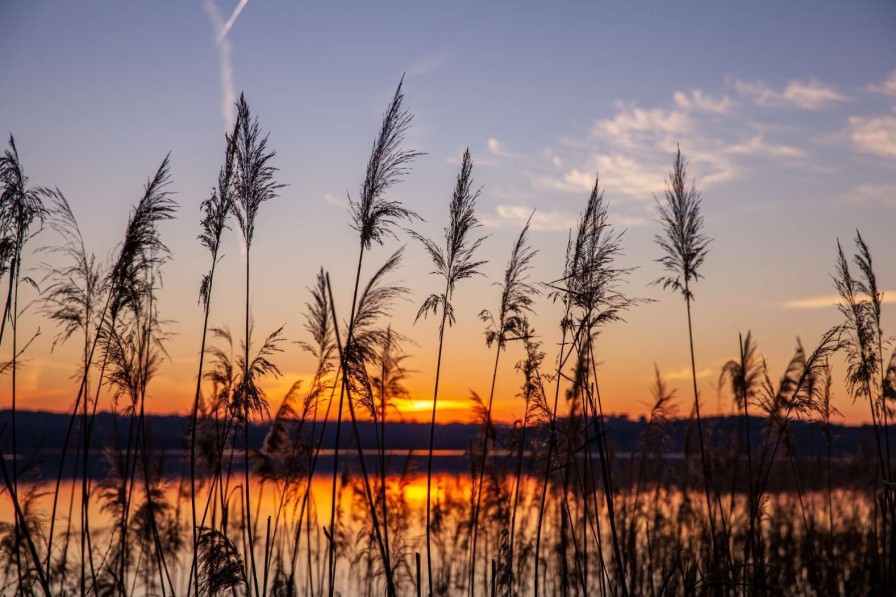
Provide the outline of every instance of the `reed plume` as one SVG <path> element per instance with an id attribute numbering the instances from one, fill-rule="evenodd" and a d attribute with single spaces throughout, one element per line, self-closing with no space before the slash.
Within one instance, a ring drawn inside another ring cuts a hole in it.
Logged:
<path id="1" fill-rule="evenodd" d="M 525 358 L 518 362 L 515 368 L 523 374 L 523 383 L 517 397 L 522 399 L 524 406 L 524 413 L 517 442 L 517 456 L 509 534 L 508 549 L 504 571 L 505 592 L 512 594 L 517 578 L 514 572 L 516 552 L 516 546 L 517 514 L 519 507 L 524 457 L 524 453 L 527 443 L 527 430 L 531 424 L 537 428 L 544 426 L 549 422 L 547 401 L 543 378 L 540 370 L 546 354 L 541 350 L 541 342 L 537 341 L 534 330 L 530 328 L 528 322 L 524 320 L 520 333 L 520 337 L 524 344 Z"/>
<path id="2" fill-rule="evenodd" d="M 882 396 L 883 376 L 882 331 L 880 325 L 882 294 L 877 287 L 870 252 L 861 235 L 857 233 L 856 242 L 858 252 L 854 258 L 863 278 L 854 277 L 839 240 L 834 284 L 840 296 L 838 308 L 843 318 L 842 332 L 843 348 L 847 362 L 847 389 L 854 398 L 862 398 L 869 404 L 882 478 L 889 481 L 888 433 L 885 424 L 886 409 Z"/>
<path id="3" fill-rule="evenodd" d="M 198 536 L 199 558 L 199 586 L 202 593 L 214 596 L 224 592 L 232 591 L 238 586 L 247 582 L 245 568 L 243 561 L 236 546 L 222 533 L 213 529 L 202 528 Z"/>
<path id="4" fill-rule="evenodd" d="M 142 466 L 145 495 L 150 496 L 152 492 L 147 434 L 145 426 L 145 402 L 148 383 L 157 371 L 159 363 L 166 355 L 164 344 L 167 339 L 163 321 L 159 317 L 156 293 L 161 283 L 161 267 L 168 259 L 170 254 L 153 225 L 141 229 L 146 241 L 142 248 L 150 253 L 135 256 L 140 265 L 118 270 L 120 277 L 112 282 L 128 286 L 118 295 L 125 299 L 112 305 L 114 315 L 101 330 L 99 340 L 103 353 L 105 380 L 112 390 L 112 407 L 117 408 L 120 397 L 128 399 L 123 410 L 130 418 L 130 429 L 137 434 L 134 442 L 129 432 L 125 458 L 128 469 L 131 473 L 130 489 L 125 496 L 125 506 L 122 519 L 122 536 L 126 538 L 138 457 Z M 158 564 L 159 581 L 163 587 L 167 581 L 172 594 L 175 590 L 168 570 L 153 500 L 145 502 L 146 523 L 152 534 L 155 560 Z M 173 215 L 174 205 L 163 206 Z M 163 199 L 170 202 L 167 194 Z"/>
<path id="5" fill-rule="evenodd" d="M 337 347 L 327 286 L 326 272 L 321 268 L 316 277 L 316 283 L 310 290 L 312 299 L 306 306 L 304 327 L 311 337 L 313 342 L 299 341 L 301 348 L 317 357 L 318 364 L 314 379 L 303 404 L 303 413 L 311 409 L 312 425 L 310 433 L 310 456 L 307 468 L 306 482 L 299 507 L 299 514 L 295 532 L 288 581 L 293 584 L 295 577 L 295 570 L 301 538 L 302 525 L 306 515 L 311 489 L 311 479 L 315 473 L 336 386 L 336 380 L 328 377 L 333 370 Z M 326 392 L 330 395 L 319 432 L 317 431 L 318 409 L 321 398 Z M 309 565 L 309 577 L 312 572 Z"/>
<path id="6" fill-rule="evenodd" d="M 365 177 L 357 199 L 350 198 L 350 208 L 354 229 L 358 232 L 362 249 L 371 249 L 373 242 L 382 245 L 387 237 L 396 237 L 394 230 L 402 221 L 411 221 L 420 218 L 415 212 L 405 207 L 399 202 L 385 198 L 386 191 L 402 180 L 409 171 L 413 160 L 423 154 L 419 151 L 403 148 L 402 144 L 414 116 L 403 105 L 404 96 L 402 88 L 404 76 L 402 76 L 389 107 L 384 116 L 380 130 L 373 144 L 367 165 Z"/>

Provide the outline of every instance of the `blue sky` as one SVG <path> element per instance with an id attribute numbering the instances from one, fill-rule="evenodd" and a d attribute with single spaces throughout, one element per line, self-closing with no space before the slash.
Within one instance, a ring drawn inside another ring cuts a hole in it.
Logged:
<path id="1" fill-rule="evenodd" d="M 428 220 L 418 230 L 438 235 L 463 147 L 471 147 L 481 195 L 488 277 L 467 282 L 458 293 L 459 322 L 449 336 L 446 370 L 470 373 L 446 387 L 459 401 L 488 383 L 488 359 L 476 314 L 496 301 L 493 282 L 500 274 L 513 238 L 534 208 L 533 244 L 540 250 L 533 278 L 545 282 L 559 275 L 567 230 L 584 204 L 595 173 L 599 171 L 615 224 L 625 232 L 626 266 L 638 266 L 629 283 L 632 294 L 656 299 L 604 334 L 604 368 L 614 410 L 638 410 L 656 363 L 675 382 L 688 364 L 681 301 L 647 284 L 658 276 L 653 197 L 660 194 L 676 143 L 680 143 L 704 197 L 707 231 L 715 239 L 697 295 L 698 358 L 706 400 L 714 404 L 718 367 L 737 350 L 737 332 L 753 329 L 776 377 L 800 335 L 808 345 L 838 317 L 828 301 L 837 238 L 848 242 L 858 227 L 876 253 L 883 286 L 896 292 L 896 234 L 896 6 L 889 2 L 611 3 L 302 3 L 256 0 L 243 3 L 225 36 L 218 35 L 239 2 L 199 0 L 143 3 L 81 2 L 8 2 L 0 6 L 0 128 L 13 132 L 34 183 L 59 186 L 72 202 L 94 251 L 103 256 L 112 250 L 145 180 L 169 150 L 181 217 L 163 231 L 176 257 L 167 267 L 162 312 L 179 324 L 156 390 L 171 410 L 180 408 L 178 389 L 191 374 L 198 343 L 196 288 L 207 259 L 197 244 L 198 206 L 216 179 L 229 100 L 243 90 L 277 152 L 281 197 L 261 210 L 253 304 L 262 331 L 286 323 L 292 339 L 301 338 L 300 315 L 313 274 L 322 264 L 334 273 L 338 291 L 349 292 L 357 242 L 347 224 L 346 193 L 355 194 L 380 117 L 401 74 L 406 73 L 407 106 L 416 114 L 408 145 L 426 152 L 395 194 Z M 395 325 L 414 340 L 415 389 L 424 396 L 431 382 L 433 322 L 413 323 L 414 305 L 398 312 Z M 225 242 L 229 261 L 219 287 L 217 323 L 239 324 L 240 250 L 235 234 Z M 32 395 L 50 394 L 70 365 L 49 354 L 51 335 L 45 327 L 29 366 Z M 411 244 L 403 277 L 414 287 L 414 304 L 432 290 L 426 261 Z M 283 356 L 284 386 L 310 371 L 311 363 L 292 348 Z M 535 324 L 549 346 L 554 341 L 555 311 L 544 303 Z M 507 366 L 504 415 L 512 415 L 513 371 Z M 382 259 L 398 243 L 374 254 L 370 264 Z"/>

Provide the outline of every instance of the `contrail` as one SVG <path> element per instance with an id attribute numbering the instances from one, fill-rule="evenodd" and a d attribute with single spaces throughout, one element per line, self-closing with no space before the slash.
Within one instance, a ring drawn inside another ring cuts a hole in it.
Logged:
<path id="1" fill-rule="evenodd" d="M 218 51 L 221 92 L 221 115 L 224 121 L 224 130 L 228 131 L 235 117 L 234 110 L 235 95 L 231 59 L 231 49 L 227 35 L 232 28 L 239 15 L 249 0 L 240 0 L 229 19 L 225 22 L 219 8 L 214 0 L 203 0 L 203 6 L 216 32 L 216 44 Z"/>
<path id="2" fill-rule="evenodd" d="M 241 0 L 236 7 L 228 20 L 221 29 L 217 39 L 219 43 L 224 39 L 229 32 L 239 15 L 248 2 L 248 0 Z"/>
<path id="3" fill-rule="evenodd" d="M 216 34 L 215 40 L 218 51 L 221 92 L 221 115 L 223 119 L 225 133 L 229 131 L 236 117 L 234 105 L 235 97 L 231 59 L 231 48 L 227 35 L 245 6 L 249 0 L 240 0 L 229 19 L 225 22 L 215 0 L 203 0 L 203 6 L 210 19 Z M 245 263 L 247 252 L 245 244 L 241 235 L 235 235 L 238 239 L 241 261 Z"/>

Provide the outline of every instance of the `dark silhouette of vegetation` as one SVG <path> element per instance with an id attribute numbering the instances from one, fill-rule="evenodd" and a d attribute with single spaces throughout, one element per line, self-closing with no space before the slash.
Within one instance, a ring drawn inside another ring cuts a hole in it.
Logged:
<path id="1" fill-rule="evenodd" d="M 350 200 L 352 226 L 359 234 L 360 247 L 349 319 L 344 341 L 340 341 L 335 306 L 330 300 L 340 357 L 341 384 L 336 416 L 336 452 L 333 459 L 338 463 L 340 434 L 344 401 L 347 394 L 353 434 L 358 448 L 369 509 L 371 513 L 377 544 L 382 556 L 388 594 L 395 594 L 395 589 L 388 553 L 382 535 L 357 432 L 356 417 L 351 395 L 352 383 L 360 384 L 362 398 L 368 389 L 366 367 L 382 337 L 382 330 L 367 329 L 362 332 L 356 329 L 360 326 L 371 328 L 386 312 L 387 305 L 404 292 L 398 287 L 380 285 L 380 279 L 398 266 L 401 253 L 395 253 L 370 281 L 359 300 L 360 279 L 364 254 L 375 243 L 382 245 L 387 238 L 395 236 L 395 229 L 400 222 L 419 219 L 416 213 L 406 208 L 399 202 L 387 199 L 386 192 L 401 180 L 408 171 L 411 163 L 421 153 L 401 147 L 413 116 L 403 105 L 403 76 L 383 118 L 381 127 L 373 145 L 358 198 Z M 333 596 L 335 589 L 335 539 L 337 466 L 334 466 L 328 539 L 330 544 L 328 567 L 329 573 L 329 596 Z"/>
<path id="2" fill-rule="evenodd" d="M 431 539 L 432 511 L 432 471 L 438 397 L 444 339 L 446 327 L 454 324 L 455 318 L 452 300 L 457 283 L 462 280 L 480 274 L 478 270 L 486 261 L 476 261 L 474 256 L 485 238 L 470 238 L 472 231 L 480 225 L 475 213 L 475 205 L 480 193 L 473 190 L 472 168 L 473 164 L 468 147 L 463 154 L 461 168 L 449 206 L 449 225 L 444 229 L 445 243 L 444 249 L 435 242 L 411 231 L 411 235 L 420 241 L 433 262 L 435 269 L 432 273 L 444 279 L 445 287 L 441 294 L 430 294 L 417 312 L 417 320 L 431 313 L 436 317 L 441 311 L 441 320 L 439 325 L 438 342 L 427 465 L 426 530 L 426 561 L 429 595 L 433 596 L 433 576 Z"/>
<path id="3" fill-rule="evenodd" d="M 691 308 L 694 297 L 692 287 L 702 276 L 699 271 L 708 253 L 709 238 L 703 231 L 702 201 L 694 181 L 687 182 L 687 162 L 678 147 L 672 169 L 669 175 L 663 203 L 656 199 L 658 218 L 664 233 L 655 237 L 664 254 L 658 261 L 668 273 L 653 282 L 681 294 L 686 304 L 696 429 L 703 476 L 703 483 L 711 540 L 714 546 L 715 568 L 720 571 L 722 551 L 727 551 L 727 537 L 721 540 L 717 537 L 716 522 L 712 500 L 712 474 L 710 461 L 706 452 L 698 389 Z"/>

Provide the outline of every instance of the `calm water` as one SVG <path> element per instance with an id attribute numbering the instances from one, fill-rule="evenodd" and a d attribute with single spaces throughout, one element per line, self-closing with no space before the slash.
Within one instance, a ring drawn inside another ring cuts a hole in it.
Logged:
<path id="1" fill-rule="evenodd" d="M 251 485 L 252 520 L 256 531 L 256 563 L 261 579 L 267 544 L 271 586 L 275 568 L 290 569 L 294 561 L 298 587 L 306 594 L 317 594 L 326 584 L 327 539 L 325 535 L 332 499 L 332 474 L 322 454 L 321 469 L 312 477 L 306 511 L 301 510 L 307 486 L 303 480 L 288 485 L 274 481 L 260 482 L 255 475 Z M 426 482 L 422 458 L 405 459 L 405 452 L 393 454 L 393 462 L 386 480 L 389 508 L 387 514 L 393 564 L 402 593 L 412 593 L 416 576 L 415 553 L 424 553 Z M 473 487 L 463 452 L 447 451 L 438 455 L 439 471 L 433 478 L 433 501 L 440 530 L 434 539 L 438 570 L 453 582 L 465 581 L 469 549 L 469 516 Z M 378 553 L 372 548 L 370 519 L 359 476 L 355 472 L 337 478 L 337 587 L 345 594 L 380 594 L 384 587 L 378 572 Z M 698 540 L 700 518 L 701 496 L 667 488 L 645 487 L 642 492 L 627 491 L 616 496 L 617 518 L 631 524 L 637 539 L 651 549 L 648 531 L 667 534 L 685 546 Z M 772 493 L 764 506 L 770 525 L 779 520 L 801 520 L 800 512 L 807 512 L 812 524 L 824 530 L 830 517 L 846 534 L 868 522 L 874 508 L 864 493 L 837 489 L 829 505 L 826 494 L 812 491 L 802 494 L 802 505 L 793 493 Z M 190 568 L 190 532 L 191 510 L 189 479 L 168 475 L 160 483 L 159 510 L 171 533 L 175 556 L 166 556 L 173 585 L 179 594 L 186 592 Z M 612 561 L 607 524 L 597 528 L 582 516 L 581 497 L 571 499 L 569 515 L 576 523 L 563 532 L 561 490 L 552 486 L 544 525 L 545 590 L 558 589 L 557 570 L 551 563 L 561 531 L 584 543 L 603 538 L 603 560 Z M 484 489 L 480 536 L 481 576 L 477 583 L 485 594 L 489 581 L 489 562 L 501 556 L 502 531 L 506 531 L 516 489 L 512 474 L 495 479 Z M 247 554 L 242 524 L 243 472 L 236 467 L 221 492 L 209 497 L 206 482 L 197 494 L 197 507 L 205 525 L 220 528 L 222 519 L 228 518 L 228 533 L 243 554 Z M 55 527 L 54 556 L 58 556 L 67 533 L 73 538 L 67 551 L 73 582 L 80 568 L 81 484 L 65 478 L 61 483 Z M 89 516 L 97 565 L 117 546 L 116 519 L 102 478 L 92 480 Z M 519 490 L 514 531 L 521 552 L 531 559 L 542 478 L 524 476 Z M 41 553 L 45 553 L 46 536 L 53 499 L 53 481 L 23 481 L 20 491 L 29 511 L 41 525 L 43 541 Z M 135 541 L 130 549 L 133 595 L 156 591 L 153 567 L 141 576 L 141 566 L 145 567 L 151 547 Z M 735 525 L 746 509 L 745 496 L 728 494 L 720 496 Z M 520 560 L 517 585 L 523 593 L 531 580 L 531 566 Z M 14 516 L 9 498 L 0 499 L 0 521 L 11 522 Z M 589 577 L 600 583 L 599 558 L 591 546 Z M 138 474 L 133 488 L 136 502 L 144 499 L 143 481 Z M 602 498 L 589 503 L 600 512 L 599 521 L 606 521 L 606 508 Z M 301 515 L 303 524 L 296 547 L 297 524 Z M 799 534 L 801 523 L 793 527 Z"/>

